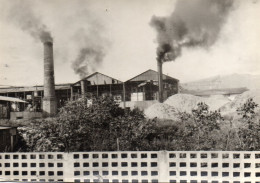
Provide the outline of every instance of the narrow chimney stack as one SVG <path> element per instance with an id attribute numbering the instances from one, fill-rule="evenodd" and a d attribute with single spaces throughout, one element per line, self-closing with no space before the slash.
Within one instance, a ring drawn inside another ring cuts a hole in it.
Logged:
<path id="1" fill-rule="evenodd" d="M 83 98 L 85 95 L 85 81 L 83 80 L 80 81 L 81 89 L 81 94 Z"/>
<path id="2" fill-rule="evenodd" d="M 43 111 L 45 116 L 54 116 L 57 112 L 57 102 L 55 94 L 55 90 L 54 71 L 53 50 L 53 44 L 51 41 L 47 41 L 43 43 L 44 45 L 44 88 L 43 107 Z"/>
<path id="3" fill-rule="evenodd" d="M 162 62 L 159 60 L 157 60 L 158 77 L 158 85 L 159 89 L 158 94 L 158 100 L 161 104 L 163 101 L 163 79 L 162 66 Z"/>

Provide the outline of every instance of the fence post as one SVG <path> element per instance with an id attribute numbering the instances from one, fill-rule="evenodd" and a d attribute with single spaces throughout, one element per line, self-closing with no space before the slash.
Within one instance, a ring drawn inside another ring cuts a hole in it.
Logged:
<path id="1" fill-rule="evenodd" d="M 63 155 L 64 159 L 63 164 L 64 178 L 64 182 L 74 182 L 74 168 L 73 163 L 74 165 L 73 153 L 64 153 Z"/>
<path id="2" fill-rule="evenodd" d="M 167 151 L 159 151 L 158 154 L 158 163 L 159 167 L 158 165 L 159 171 L 159 178 L 158 182 L 162 183 L 169 182 L 169 169 L 168 171 L 169 164 L 168 159 L 168 155 Z"/>

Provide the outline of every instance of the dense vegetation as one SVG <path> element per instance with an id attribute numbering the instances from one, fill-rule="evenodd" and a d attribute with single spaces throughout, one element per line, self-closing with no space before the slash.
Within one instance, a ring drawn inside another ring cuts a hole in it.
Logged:
<path id="1" fill-rule="evenodd" d="M 90 106 L 86 97 L 76 101 L 69 101 L 60 111 L 56 118 L 38 120 L 32 122 L 30 126 L 19 128 L 19 132 L 22 136 L 20 144 L 19 150 L 24 151 L 63 151 L 67 152 L 76 151 L 110 151 L 121 150 L 125 151 L 129 150 L 133 151 L 144 150 L 260 150 L 260 125 L 256 118 L 255 110 L 258 106 L 251 98 L 243 105 L 236 110 L 241 117 L 235 121 L 242 124 L 238 126 L 233 125 L 235 120 L 224 120 L 219 111 L 209 111 L 209 107 L 204 103 L 199 103 L 196 109 L 193 110 L 191 114 L 185 113 L 179 113 L 179 120 L 167 122 L 156 119 L 151 120 L 145 119 L 143 112 L 136 109 L 132 110 L 124 110 L 118 106 L 118 104 L 108 97 L 102 97 L 93 100 Z"/>
<path id="2" fill-rule="evenodd" d="M 102 151 L 125 150 L 140 150 L 141 147 L 145 147 L 144 143 L 150 134 L 155 122 L 154 120 L 146 120 L 142 112 L 136 109 L 134 110 L 126 111 L 119 107 L 118 104 L 108 97 L 101 97 L 92 101 L 92 105 L 88 105 L 88 100 L 85 98 L 75 101 L 68 102 L 60 111 L 56 118 L 35 121 L 28 127 L 20 128 L 20 133 L 23 137 L 24 142 L 21 150 L 26 151 L 64 151 L 68 152 L 75 151 Z"/>

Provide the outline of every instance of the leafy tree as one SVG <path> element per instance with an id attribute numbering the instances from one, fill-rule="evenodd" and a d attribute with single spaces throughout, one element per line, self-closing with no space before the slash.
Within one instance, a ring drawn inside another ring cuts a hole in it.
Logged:
<path id="1" fill-rule="evenodd" d="M 219 111 L 209 111 L 209 107 L 204 103 L 198 103 L 197 108 L 193 110 L 191 114 L 183 112 L 179 114 L 179 121 L 161 121 L 157 119 L 149 120 L 145 119 L 143 112 L 137 109 L 131 110 L 124 110 L 110 97 L 93 98 L 92 105 L 89 104 L 87 98 L 82 98 L 76 101 L 69 101 L 60 111 L 56 118 L 37 120 L 32 121 L 31 126 L 19 128 L 19 132 L 23 137 L 22 141 L 25 145 L 20 148 L 21 151 L 64 151 L 68 152 L 75 151 L 106 151 L 125 150 L 129 151 L 142 150 L 239 150 L 260 150 L 260 125 L 256 118 L 256 110 L 258 106 L 251 98 L 236 110 L 241 117 L 243 125 L 237 129 L 233 127 L 234 120 L 224 121 Z"/>
<path id="2" fill-rule="evenodd" d="M 242 116 L 241 120 L 243 124 L 238 130 L 237 135 L 238 133 L 239 143 L 240 141 L 239 146 L 237 146 L 238 151 L 239 150 L 260 150 L 260 122 L 255 119 L 256 115 L 256 110 L 258 106 L 259 105 L 255 103 L 252 98 L 249 98 L 244 104 L 240 106 L 237 110 L 238 115 Z"/>
<path id="3" fill-rule="evenodd" d="M 18 128 L 19 138 L 19 147 L 17 147 L 17 151 L 26 151 L 31 152 L 35 151 L 37 152 L 41 151 L 45 152 L 50 151 L 58 151 L 64 148 L 61 141 L 60 140 L 59 135 L 59 131 L 57 127 L 56 121 L 55 119 L 49 120 L 44 119 L 39 121 L 37 120 L 32 121 L 29 126 L 25 127 L 20 127 Z"/>
<path id="4" fill-rule="evenodd" d="M 185 113 L 180 113 L 179 115 L 180 120 L 184 123 L 184 129 L 182 134 L 181 137 L 182 138 L 180 144 L 184 144 L 179 148 L 182 150 L 211 150 L 216 148 L 217 142 L 219 140 L 218 135 L 218 133 L 220 129 L 220 123 L 223 119 L 220 113 L 220 111 L 209 111 L 209 106 L 206 104 L 201 102 L 197 104 L 197 108 L 193 110 L 192 109 L 192 114 Z"/>
<path id="5" fill-rule="evenodd" d="M 137 150 L 142 149 L 151 130 L 150 128 L 153 124 L 153 120 L 146 120 L 142 112 L 136 109 L 127 111 L 123 110 L 111 97 L 100 97 L 92 100 L 92 105 L 88 104 L 87 98 L 82 98 L 76 101 L 69 101 L 60 111 L 57 117 L 50 120 L 43 120 L 34 124 L 29 127 L 24 129 L 23 133 L 27 143 L 28 151 L 65 151 L 69 152 L 74 151 L 111 151 L 119 149 L 122 150 Z"/>

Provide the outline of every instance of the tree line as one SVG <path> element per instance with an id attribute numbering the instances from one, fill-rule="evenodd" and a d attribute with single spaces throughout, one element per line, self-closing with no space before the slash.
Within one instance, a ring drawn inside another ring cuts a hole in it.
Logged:
<path id="1" fill-rule="evenodd" d="M 178 114 L 178 121 L 168 121 L 156 119 L 146 119 L 143 112 L 137 109 L 129 110 L 123 110 L 111 97 L 102 97 L 93 99 L 91 106 L 86 97 L 75 101 L 70 101 L 63 107 L 60 110 L 57 117 L 53 118 L 34 120 L 27 126 L 18 128 L 20 136 L 17 151 L 34 152 L 48 152 L 57 151 L 61 152 L 90 151 L 146 151 L 169 150 L 173 151 L 222 150 L 260 150 L 260 124 L 257 118 L 256 110 L 258 106 L 252 99 L 248 99 L 247 102 L 237 109 L 237 113 L 240 117 L 237 121 L 225 120 L 221 115 L 220 111 L 209 111 L 209 106 L 204 103 L 198 103 L 197 108 L 190 113 L 183 112 Z M 235 126 L 234 123 L 239 123 L 241 126 Z"/>

